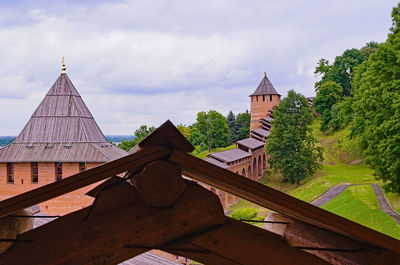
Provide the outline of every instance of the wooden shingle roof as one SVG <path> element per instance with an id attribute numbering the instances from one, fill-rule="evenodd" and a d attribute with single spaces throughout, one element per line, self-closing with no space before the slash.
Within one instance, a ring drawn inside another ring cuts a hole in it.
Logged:
<path id="1" fill-rule="evenodd" d="M 68 77 L 66 73 L 62 73 L 46 95 L 14 142 L 0 150 L 0 162 L 49 162 L 53 161 L 64 162 L 105 162 L 119 158 L 128 154 L 125 151 L 108 143 L 105 137 L 76 89 Z"/>
<path id="2" fill-rule="evenodd" d="M 218 160 L 226 162 L 231 162 L 244 158 L 251 156 L 251 154 L 247 152 L 240 149 L 229 149 L 231 150 L 227 150 L 219 152 L 209 154 L 209 157 L 211 157 Z"/>
<path id="3" fill-rule="evenodd" d="M 261 82 L 257 88 L 254 92 L 254 93 L 249 96 L 264 95 L 279 95 L 270 81 L 265 74 L 265 75 Z"/>
<path id="4" fill-rule="evenodd" d="M 30 143 L 49 142 L 53 143 L 68 142 L 106 142 L 106 139 L 94 119 L 86 105 L 68 77 L 64 72 L 59 77 L 49 91 L 15 141 L 15 143 Z"/>
<path id="5" fill-rule="evenodd" d="M 237 141 L 238 144 L 246 147 L 252 149 L 258 148 L 264 146 L 265 144 L 264 142 L 257 140 L 253 138 L 248 138 L 244 139 Z"/>

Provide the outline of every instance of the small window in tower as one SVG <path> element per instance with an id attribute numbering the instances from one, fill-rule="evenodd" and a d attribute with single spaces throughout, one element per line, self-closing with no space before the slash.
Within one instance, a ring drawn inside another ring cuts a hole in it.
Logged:
<path id="1" fill-rule="evenodd" d="M 256 100 L 258 103 L 258 96 L 256 96 Z"/>
<path id="2" fill-rule="evenodd" d="M 33 162 L 31 163 L 32 175 L 32 183 L 38 183 L 38 164 L 37 162 Z"/>
<path id="3" fill-rule="evenodd" d="M 58 162 L 54 163 L 56 164 L 56 180 L 58 181 L 62 179 L 62 162 Z"/>
<path id="4" fill-rule="evenodd" d="M 80 162 L 79 165 L 80 172 L 84 172 L 86 169 L 86 162 Z"/>
<path id="5" fill-rule="evenodd" d="M 14 164 L 12 163 L 7 163 L 7 182 L 11 184 L 15 183 L 14 182 Z"/>
<path id="6" fill-rule="evenodd" d="M 265 95 L 263 95 L 263 101 L 265 101 Z"/>
<path id="7" fill-rule="evenodd" d="M 270 101 L 272 101 L 272 95 L 270 95 Z"/>

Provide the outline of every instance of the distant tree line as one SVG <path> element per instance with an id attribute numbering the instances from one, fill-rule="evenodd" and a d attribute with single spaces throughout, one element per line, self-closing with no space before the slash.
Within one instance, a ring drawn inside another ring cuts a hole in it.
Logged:
<path id="1" fill-rule="evenodd" d="M 208 150 L 210 153 L 214 148 L 225 147 L 237 141 L 249 137 L 250 119 L 250 114 L 246 109 L 246 112 L 235 115 L 231 110 L 226 118 L 220 113 L 214 110 L 211 110 L 207 112 L 202 111 L 197 114 L 196 122 L 188 126 L 180 124 L 177 128 L 195 147 L 197 152 Z M 153 127 L 148 127 L 147 125 L 143 125 L 134 132 L 135 138 L 131 141 L 123 141 L 118 147 L 129 150 L 142 140 L 153 131 L 157 128 Z"/>
<path id="2" fill-rule="evenodd" d="M 321 74 L 321 80 L 315 84 L 317 95 L 314 102 L 315 109 L 322 115 L 321 130 L 325 132 L 342 128 L 348 125 L 351 127 L 351 137 L 358 137 L 365 156 L 365 160 L 372 168 L 378 178 L 384 181 L 386 190 L 400 193 L 400 65 L 400 3 L 392 11 L 392 25 L 386 41 L 382 43 L 371 42 L 359 50 L 355 49 L 347 50 L 340 56 L 336 57 L 334 63 L 330 65 L 327 60 L 321 58 L 314 73 Z"/>

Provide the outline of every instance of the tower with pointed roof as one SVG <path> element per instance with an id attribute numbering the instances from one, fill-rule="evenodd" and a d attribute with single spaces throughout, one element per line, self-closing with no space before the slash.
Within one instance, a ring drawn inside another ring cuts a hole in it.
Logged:
<path id="1" fill-rule="evenodd" d="M 125 156 L 128 153 L 108 142 L 76 89 L 67 75 L 63 58 L 63 64 L 61 74 L 46 95 L 14 142 L 0 150 L 0 200 L 13 196 L 52 182 L 57 181 L 100 164 Z M 92 203 L 90 197 L 84 195 L 85 191 L 78 191 L 52 200 L 41 205 L 42 211 L 52 214 L 64 214 Z"/>
<path id="2" fill-rule="evenodd" d="M 262 128 L 262 120 L 270 115 L 272 111 L 275 106 L 280 104 L 280 99 L 281 95 L 277 93 L 273 85 L 268 78 L 264 71 L 264 77 L 254 92 L 250 95 L 251 107 L 251 117 L 250 130 L 251 132 L 258 129 Z"/>

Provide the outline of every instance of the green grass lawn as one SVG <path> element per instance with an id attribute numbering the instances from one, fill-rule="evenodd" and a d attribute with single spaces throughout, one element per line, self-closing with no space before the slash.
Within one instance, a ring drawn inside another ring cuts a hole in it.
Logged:
<path id="1" fill-rule="evenodd" d="M 237 146 L 234 144 L 228 146 L 227 147 L 212 149 L 211 153 L 217 152 L 225 151 L 226 150 L 233 149 Z M 197 154 L 192 154 L 195 156 L 201 159 L 205 159 L 210 153 L 211 152 L 207 152 L 209 151 L 207 150 L 204 151 Z"/>
<path id="2" fill-rule="evenodd" d="M 380 210 L 380 208 L 374 192 L 370 185 L 358 185 L 356 186 L 350 186 L 340 194 L 326 204 L 322 206 L 322 208 L 348 219 L 398 239 L 400 239 L 400 228 L 392 218 Z"/>

